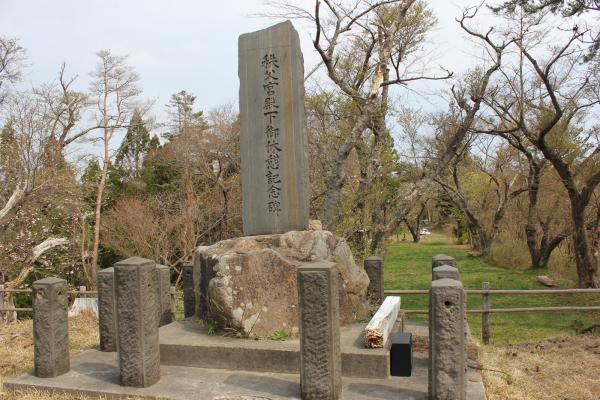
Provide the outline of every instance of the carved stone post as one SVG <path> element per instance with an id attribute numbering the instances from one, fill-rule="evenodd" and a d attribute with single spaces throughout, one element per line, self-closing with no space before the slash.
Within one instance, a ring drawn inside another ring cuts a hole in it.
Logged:
<path id="1" fill-rule="evenodd" d="M 466 294 L 460 281 L 449 279 L 432 280 L 430 293 L 429 372 L 429 400 L 466 400 L 467 346 L 466 315 Z"/>
<path id="2" fill-rule="evenodd" d="M 158 305 L 157 309 L 159 318 L 159 327 L 171 323 L 172 321 L 170 294 L 170 269 L 168 266 L 156 264 L 157 286 L 156 285 L 157 292 Z"/>
<path id="3" fill-rule="evenodd" d="M 194 316 L 196 309 L 196 297 L 194 283 L 194 267 L 192 263 L 187 263 L 183 265 L 183 274 L 182 281 L 183 293 L 184 313 L 184 317 L 186 318 Z"/>
<path id="4" fill-rule="evenodd" d="M 369 298 L 378 306 L 383 302 L 384 294 L 384 276 L 383 261 L 381 257 L 375 256 L 369 256 L 364 261 L 364 268 L 370 280 L 367 293 Z"/>
<path id="5" fill-rule="evenodd" d="M 460 275 L 458 269 L 449 265 L 442 265 L 437 267 L 433 268 L 432 273 L 432 280 L 436 280 L 445 278 L 457 280 L 460 280 Z"/>
<path id="6" fill-rule="evenodd" d="M 100 351 L 112 352 L 117 351 L 117 336 L 116 315 L 115 300 L 114 277 L 114 268 L 111 267 L 98 271 L 97 276 L 98 303 L 99 321 Z"/>
<path id="7" fill-rule="evenodd" d="M 52 277 L 49 277 L 33 282 L 33 325 L 34 347 L 34 370 L 35 376 L 43 378 L 59 376 L 69 371 L 70 367 L 68 329 L 68 305 L 67 284 L 65 280 Z"/>
<path id="8" fill-rule="evenodd" d="M 456 261 L 453 257 L 443 254 L 439 254 L 432 257 L 432 270 L 437 267 L 443 265 L 448 265 L 453 267 L 458 268 Z"/>
<path id="9" fill-rule="evenodd" d="M 341 357 L 340 346 L 338 289 L 337 285 L 338 273 L 335 263 L 323 261 L 303 265 L 297 269 L 297 281 L 300 328 L 300 369 L 301 391 L 303 400 L 339 399 L 341 395 Z"/>
<path id="10" fill-rule="evenodd" d="M 156 383 L 160 378 L 160 364 L 158 326 L 157 276 L 155 262 L 144 258 L 133 257 L 116 263 L 114 267 L 118 334 L 120 381 L 122 386 L 146 387 Z"/>

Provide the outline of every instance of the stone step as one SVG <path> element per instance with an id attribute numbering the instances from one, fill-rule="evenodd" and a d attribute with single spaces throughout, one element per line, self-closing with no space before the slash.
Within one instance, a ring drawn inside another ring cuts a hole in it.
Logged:
<path id="1" fill-rule="evenodd" d="M 292 339 L 283 341 L 243 339 L 214 334 L 210 336 L 200 321 L 190 319 L 183 321 L 177 321 L 159 328 L 160 348 L 160 360 L 162 365 L 250 371 L 299 374 L 299 339 Z M 389 342 L 387 348 L 377 349 L 364 349 L 361 334 L 366 324 L 355 324 L 341 327 L 340 337 L 342 358 L 342 375 L 349 377 L 376 378 L 389 378 L 390 365 Z"/>

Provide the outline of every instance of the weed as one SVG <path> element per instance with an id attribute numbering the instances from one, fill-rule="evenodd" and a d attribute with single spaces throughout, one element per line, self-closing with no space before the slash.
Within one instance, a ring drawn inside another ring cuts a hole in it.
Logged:
<path id="1" fill-rule="evenodd" d="M 218 326 L 217 322 L 213 321 L 211 321 L 207 323 L 207 333 L 208 335 L 212 335 L 217 331 L 218 327 Z"/>
<path id="2" fill-rule="evenodd" d="M 274 340 L 278 340 L 282 341 L 287 339 L 291 337 L 291 332 L 287 330 L 277 330 L 271 335 L 271 339 Z"/>

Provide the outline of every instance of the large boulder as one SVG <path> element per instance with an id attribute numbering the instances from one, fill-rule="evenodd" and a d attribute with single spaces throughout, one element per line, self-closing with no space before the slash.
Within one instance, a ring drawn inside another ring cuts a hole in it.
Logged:
<path id="1" fill-rule="evenodd" d="M 221 328 L 230 329 L 244 336 L 270 337 L 275 331 L 285 331 L 295 334 L 298 330 L 296 268 L 305 263 L 318 260 L 335 261 L 340 275 L 340 323 L 347 324 L 365 318 L 370 310 L 366 297 L 369 280 L 363 268 L 356 265 L 351 250 L 345 241 L 324 230 L 292 231 L 282 234 L 251 236 L 225 240 L 210 246 L 198 247 L 195 254 L 195 273 L 199 275 L 198 283 L 196 315 L 207 322 L 217 322 Z"/>

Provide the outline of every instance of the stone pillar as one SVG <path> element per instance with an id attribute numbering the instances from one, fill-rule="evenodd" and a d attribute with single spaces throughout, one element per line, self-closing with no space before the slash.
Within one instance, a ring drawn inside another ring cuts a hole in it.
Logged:
<path id="1" fill-rule="evenodd" d="M 97 276 L 98 303 L 99 321 L 100 351 L 112 352 L 117 351 L 117 335 L 114 280 L 114 268 L 111 267 L 98 271 Z"/>
<path id="2" fill-rule="evenodd" d="M 460 276 L 459 271 L 457 268 L 447 265 L 443 265 L 433 268 L 432 273 L 432 280 L 436 280 L 446 278 L 455 280 L 460 281 Z"/>
<path id="3" fill-rule="evenodd" d="M 186 318 L 194 316 L 196 309 L 196 297 L 194 285 L 194 274 L 193 272 L 194 268 L 193 264 L 189 263 L 185 263 L 183 266 L 183 274 L 182 281 L 183 293 L 184 313 L 184 317 Z"/>
<path id="4" fill-rule="evenodd" d="M 444 254 L 439 254 L 432 257 L 432 270 L 437 267 L 443 265 L 448 265 L 453 267 L 458 268 L 457 264 L 454 258 L 454 257 L 449 256 Z"/>
<path id="5" fill-rule="evenodd" d="M 120 382 L 123 386 L 146 387 L 156 383 L 160 378 L 160 357 L 159 353 L 157 283 L 155 261 L 137 257 L 133 257 L 116 263 L 114 267 L 118 337 Z"/>
<path id="6" fill-rule="evenodd" d="M 341 395 L 341 360 L 339 322 L 338 271 L 335 263 L 323 261 L 301 265 L 297 271 L 297 280 L 300 332 L 300 369 L 301 395 L 303 400 L 314 399 L 339 399 Z"/>
<path id="7" fill-rule="evenodd" d="M 172 322 L 170 291 L 170 269 L 168 266 L 156 264 L 157 285 L 156 287 L 157 291 L 158 307 L 157 307 L 159 322 L 159 327 L 168 324 Z"/>
<path id="8" fill-rule="evenodd" d="M 70 367 L 68 329 L 68 308 L 69 302 L 67 292 L 68 288 L 65 280 L 52 277 L 48 277 L 34 282 L 32 291 L 33 303 L 33 326 L 34 348 L 34 372 L 35 376 L 43 378 L 59 376 L 69 371 Z"/>
<path id="9" fill-rule="evenodd" d="M 383 261 L 381 257 L 375 256 L 369 256 L 364 261 L 364 268 L 369 278 L 369 284 L 367 292 L 368 297 L 376 304 L 379 305 L 383 302 L 384 296 L 384 276 Z"/>
<path id="10" fill-rule="evenodd" d="M 460 281 L 445 278 L 432 281 L 430 293 L 429 372 L 429 400 L 466 400 L 467 348 L 466 309 L 466 294 Z"/>

